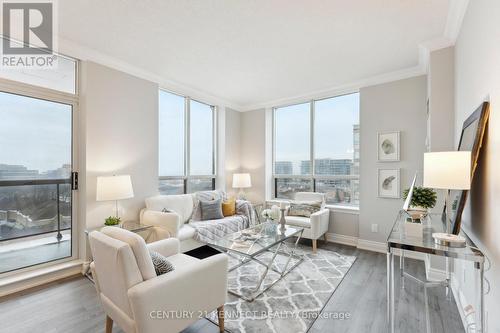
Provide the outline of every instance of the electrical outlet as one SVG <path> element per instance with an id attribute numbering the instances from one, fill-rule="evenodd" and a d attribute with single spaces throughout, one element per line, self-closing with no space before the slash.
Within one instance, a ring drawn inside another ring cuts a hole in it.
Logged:
<path id="1" fill-rule="evenodd" d="M 378 224 L 372 224 L 371 226 L 371 230 L 373 233 L 377 233 L 378 231 Z"/>

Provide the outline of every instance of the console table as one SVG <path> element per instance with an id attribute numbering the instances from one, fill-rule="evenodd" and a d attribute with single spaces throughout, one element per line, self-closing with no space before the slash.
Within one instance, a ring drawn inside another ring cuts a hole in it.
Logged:
<path id="1" fill-rule="evenodd" d="M 406 236 L 405 227 L 405 222 L 407 218 L 407 214 L 403 211 L 398 214 L 387 240 L 387 312 L 388 332 L 395 333 L 395 327 L 394 270 L 394 260 L 395 252 L 399 250 L 400 260 L 400 267 L 402 286 L 405 276 L 424 285 L 424 291 L 426 287 L 443 286 L 447 288 L 447 292 L 451 293 L 450 284 L 449 260 L 460 259 L 473 262 L 478 276 L 479 285 L 477 305 L 480 309 L 476 309 L 476 328 L 475 332 L 484 332 L 485 323 L 484 312 L 484 266 L 485 258 L 483 253 L 478 249 L 474 245 L 464 233 L 463 235 L 467 241 L 466 247 L 452 247 L 435 244 L 432 233 L 437 232 L 446 232 L 446 228 L 442 220 L 441 214 L 429 214 L 423 221 L 423 233 L 422 238 L 416 237 Z M 430 255 L 440 256 L 446 258 L 446 279 L 443 281 L 422 281 L 404 272 L 404 256 L 405 251 L 410 251 Z M 426 325 L 428 333 L 430 329 L 429 316 L 426 312 Z"/>

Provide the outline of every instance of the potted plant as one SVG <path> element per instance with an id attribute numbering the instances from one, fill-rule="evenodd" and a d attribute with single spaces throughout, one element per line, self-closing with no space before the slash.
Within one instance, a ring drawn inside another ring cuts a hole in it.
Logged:
<path id="1" fill-rule="evenodd" d="M 109 216 L 109 217 L 105 219 L 105 225 L 108 226 L 115 226 L 120 224 L 121 220 L 119 217 Z"/>
<path id="2" fill-rule="evenodd" d="M 415 187 L 412 196 L 410 204 L 410 208 L 413 210 L 428 212 L 429 209 L 434 207 L 436 203 L 437 198 L 437 194 L 433 189 L 422 187 Z M 409 189 L 406 189 L 403 194 L 403 198 L 406 199 L 408 195 Z"/>
<path id="3" fill-rule="evenodd" d="M 408 212 L 411 216 L 405 222 L 405 232 L 407 236 L 422 238 L 423 232 L 423 227 L 421 219 L 427 215 L 429 209 L 433 208 L 436 204 L 437 196 L 436 192 L 432 189 L 423 187 L 414 187 L 412 195 L 410 204 L 410 208 Z M 403 198 L 406 199 L 410 189 L 406 189 L 403 193 Z"/>

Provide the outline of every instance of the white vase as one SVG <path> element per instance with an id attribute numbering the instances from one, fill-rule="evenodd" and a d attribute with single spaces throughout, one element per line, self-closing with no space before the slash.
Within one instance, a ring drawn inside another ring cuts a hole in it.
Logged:
<path id="1" fill-rule="evenodd" d="M 404 225 L 406 238 L 407 237 L 423 238 L 423 226 L 421 222 L 406 222 L 405 220 Z"/>

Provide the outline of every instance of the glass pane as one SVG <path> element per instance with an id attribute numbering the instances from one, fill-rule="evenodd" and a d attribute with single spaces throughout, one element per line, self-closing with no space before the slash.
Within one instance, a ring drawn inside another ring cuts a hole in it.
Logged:
<path id="1" fill-rule="evenodd" d="M 160 180 L 159 183 L 159 190 L 160 194 L 167 195 L 180 194 L 184 194 L 184 180 L 182 179 L 169 179 L 165 180 Z"/>
<path id="2" fill-rule="evenodd" d="M 315 102 L 315 128 L 314 137 L 315 171 L 315 175 L 355 175 L 359 174 L 359 94 L 355 93 L 322 100 Z"/>
<path id="3" fill-rule="evenodd" d="M 310 148 L 310 103 L 301 104 L 275 109 L 275 174 L 311 175 Z"/>
<path id="4" fill-rule="evenodd" d="M 0 273 L 71 256 L 72 192 L 70 182 L 72 155 L 72 106 L 63 104 L 0 92 L 0 153 L 0 227 Z"/>
<path id="5" fill-rule="evenodd" d="M 77 64 L 76 60 L 69 58 L 55 55 L 54 57 L 57 61 L 57 66 L 53 68 L 35 69 L 14 68 L 8 69 L 4 67 L 0 69 L 0 77 L 33 85 L 51 89 L 72 94 L 76 94 L 76 82 Z"/>
<path id="6" fill-rule="evenodd" d="M 190 175 L 214 175 L 214 165 L 213 156 L 214 152 L 213 141 L 214 126 L 213 121 L 213 110 L 211 106 L 192 100 L 190 102 Z"/>
<path id="7" fill-rule="evenodd" d="M 184 97 L 173 94 L 160 90 L 159 95 L 159 176 L 184 176 L 184 138 L 185 136 Z"/>
<path id="8" fill-rule="evenodd" d="M 296 192 L 305 192 L 313 190 L 313 183 L 311 179 L 304 179 L 282 178 L 276 178 L 276 198 L 290 199 L 293 200 Z"/>
<path id="9" fill-rule="evenodd" d="M 48 179 L 69 178 L 71 171 L 72 145 L 72 107 L 69 105 L 17 95 L 0 92 L 0 180 L 11 179 Z"/>
<path id="10" fill-rule="evenodd" d="M 206 191 L 215 190 L 214 184 L 214 180 L 213 178 L 205 179 L 207 178 L 203 179 L 189 179 L 188 182 L 187 189 L 187 193 L 192 193 L 200 191 Z"/>
<path id="11" fill-rule="evenodd" d="M 326 193 L 326 204 L 336 204 L 354 206 L 359 206 L 359 179 L 337 179 L 335 180 L 316 180 L 316 192 Z"/>

